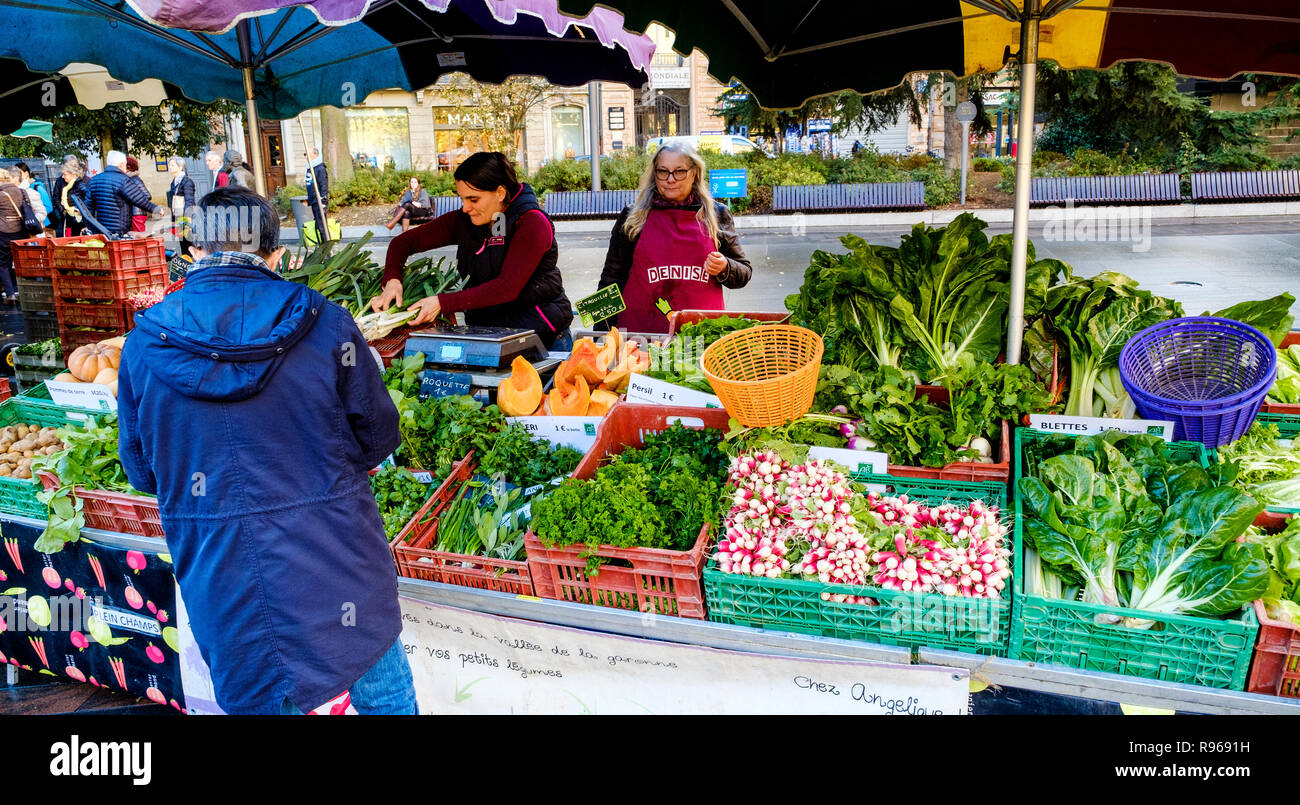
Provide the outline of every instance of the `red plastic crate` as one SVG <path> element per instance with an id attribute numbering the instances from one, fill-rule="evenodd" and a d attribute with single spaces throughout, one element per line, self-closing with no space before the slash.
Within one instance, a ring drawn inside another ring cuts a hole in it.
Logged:
<path id="1" fill-rule="evenodd" d="M 1292 404 L 1272 403 L 1266 398 L 1261 409 L 1262 412 L 1269 413 L 1280 413 L 1285 414 L 1300 415 L 1300 404 Z M 1296 344 L 1300 344 L 1300 331 L 1292 331 L 1282 340 L 1281 349 L 1285 349 Z"/>
<path id="2" fill-rule="evenodd" d="M 95 343 L 125 334 L 123 329 L 99 329 L 85 330 L 71 329 L 61 326 L 58 331 L 64 355 L 70 355 L 77 347 Z"/>
<path id="3" fill-rule="evenodd" d="M 85 326 L 126 330 L 129 329 L 127 312 L 129 306 L 121 302 L 93 303 L 84 304 L 69 302 L 60 299 L 56 301 L 56 313 L 61 327 Z"/>
<path id="4" fill-rule="evenodd" d="M 403 357 L 408 336 L 411 331 L 408 327 L 399 327 L 386 337 L 369 342 L 367 343 L 378 352 L 386 369 L 395 361 Z"/>
<path id="5" fill-rule="evenodd" d="M 1253 605 L 1260 625 L 1255 646 L 1255 652 L 1245 692 L 1269 694 L 1283 697 L 1300 698 L 1300 630 L 1289 623 L 1269 618 L 1261 601 L 1255 601 Z"/>
<path id="6" fill-rule="evenodd" d="M 35 278 L 39 277 L 46 278 L 50 277 L 50 238 L 35 238 L 11 242 L 10 247 L 13 258 L 13 266 L 16 276 L 22 277 Z"/>
<path id="7" fill-rule="evenodd" d="M 133 294 L 157 286 L 165 286 L 168 282 L 168 273 L 165 263 L 156 266 L 141 268 L 123 273 L 108 272 L 73 274 L 80 269 L 67 269 L 56 266 L 52 271 L 55 297 L 65 299 L 78 299 L 123 301 Z"/>
<path id="8" fill-rule="evenodd" d="M 73 495 L 82 501 L 85 527 L 161 539 L 165 538 L 162 526 L 156 497 L 138 496 L 102 490 L 89 490 L 79 486 L 73 488 Z M 58 478 L 50 472 L 40 472 L 40 479 L 45 489 L 53 489 L 59 486 Z"/>
<path id="9" fill-rule="evenodd" d="M 118 240 L 99 240 L 104 243 L 103 247 L 82 245 L 85 238 L 73 242 L 55 243 L 51 257 L 53 265 L 62 268 L 91 271 L 105 271 L 113 273 L 132 273 L 140 269 L 167 265 L 163 240 L 159 235 L 149 237 Z"/>
<path id="10" fill-rule="evenodd" d="M 12 394 L 10 383 L 8 378 L 0 378 L 0 401 L 10 398 Z"/>
<path id="11" fill-rule="evenodd" d="M 433 550 L 427 546 L 436 544 L 441 515 L 459 495 L 463 484 L 472 478 L 474 462 L 471 454 L 455 464 L 449 476 L 390 543 L 399 575 L 409 578 L 530 596 L 535 593 L 527 562 Z"/>
<path id="12" fill-rule="evenodd" d="M 746 318 L 761 322 L 784 322 L 792 315 L 787 312 L 752 312 L 717 310 L 683 310 L 669 312 L 668 319 L 669 327 L 668 336 L 675 336 L 682 327 L 708 319 L 719 318 L 726 316 Z"/>
<path id="13" fill-rule="evenodd" d="M 706 617 L 701 576 L 713 534 L 706 523 L 691 550 L 681 551 L 636 547 L 601 546 L 595 554 L 607 561 L 593 577 L 586 574 L 585 546 L 545 547 L 530 530 L 525 536 L 525 547 L 536 593 L 539 597 L 699 619 Z M 645 434 L 661 432 L 677 421 L 689 427 L 728 430 L 729 415 L 724 410 L 642 405 L 619 403 L 612 407 L 598 428 L 596 440 L 571 477 L 590 480 L 604 456 L 643 446 Z"/>
<path id="14" fill-rule="evenodd" d="M 1009 483 L 1011 476 L 1011 429 L 1008 422 L 1002 420 L 1000 438 L 992 441 L 994 463 L 988 464 L 973 462 L 956 462 L 937 468 L 889 464 L 888 474 L 896 476 L 957 481 Z M 917 397 L 928 396 L 931 403 L 946 409 L 949 405 L 949 393 L 946 387 L 919 385 L 915 387 Z"/>

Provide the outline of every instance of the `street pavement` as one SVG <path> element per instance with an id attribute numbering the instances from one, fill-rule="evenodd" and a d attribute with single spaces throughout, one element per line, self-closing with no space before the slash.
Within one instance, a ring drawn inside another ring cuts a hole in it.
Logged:
<path id="1" fill-rule="evenodd" d="M 1189 316 L 1221 309 L 1241 301 L 1267 298 L 1288 291 L 1300 298 L 1300 216 L 1279 216 L 1267 218 L 1213 219 L 1194 223 L 1156 220 L 1142 228 L 1143 237 L 1124 242 L 1047 239 L 1057 233 L 1046 231 L 1042 224 L 1031 226 L 1030 237 L 1039 258 L 1052 257 L 1069 264 L 1078 275 L 1089 276 L 1105 271 L 1118 271 L 1137 279 L 1142 287 L 1182 303 Z M 741 230 L 741 243 L 754 267 L 753 279 L 745 288 L 723 292 L 727 309 L 742 311 L 784 310 L 784 297 L 797 292 L 813 250 L 845 252 L 838 238 L 849 230 L 874 244 L 897 246 L 906 229 L 894 227 L 809 228 L 802 232 L 785 229 Z M 559 233 L 559 260 L 569 298 L 573 301 L 596 290 L 608 244 L 608 234 Z M 990 236 L 1011 231 L 1009 225 L 992 225 L 985 230 Z M 385 244 L 373 249 L 382 263 Z M 434 252 L 454 256 L 453 248 Z M 1292 310 L 1300 320 L 1300 301 Z"/>
<path id="2" fill-rule="evenodd" d="M 1300 216 L 1275 216 L 1187 221 L 1157 219 L 1130 231 L 1129 241 L 1071 241 L 1037 223 L 1031 226 L 1030 238 L 1039 257 L 1053 257 L 1070 264 L 1077 274 L 1088 276 L 1104 271 L 1118 271 L 1137 279 L 1144 288 L 1181 302 L 1189 315 L 1218 310 L 1241 301 L 1266 298 L 1288 291 L 1300 297 Z M 845 251 L 838 240 L 848 230 L 874 244 L 896 246 L 907 229 L 899 227 L 809 228 L 805 230 L 785 229 L 741 230 L 741 242 L 754 267 L 754 277 L 746 288 L 724 292 L 727 309 L 742 311 L 784 310 L 784 297 L 797 292 L 813 250 Z M 608 245 L 608 234 L 559 233 L 560 265 L 571 301 L 595 291 Z M 0 343 L 22 339 L 22 318 L 15 307 L 0 307 Z M 991 224 L 986 231 L 990 236 L 1011 231 L 1008 224 Z M 379 262 L 383 263 L 386 242 L 370 247 Z M 454 259 L 454 249 L 448 248 L 433 252 Z M 1300 301 L 1292 310 L 1300 320 Z"/>

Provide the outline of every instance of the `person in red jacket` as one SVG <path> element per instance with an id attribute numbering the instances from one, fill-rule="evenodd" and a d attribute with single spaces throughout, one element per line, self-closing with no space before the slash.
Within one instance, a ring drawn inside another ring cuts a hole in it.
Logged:
<path id="1" fill-rule="evenodd" d="M 457 269 L 468 281 L 464 290 L 424 298 L 409 305 L 419 312 L 412 325 L 431 322 L 440 314 L 463 312 L 468 325 L 507 327 L 535 330 L 548 350 L 566 332 L 574 317 L 571 305 L 563 289 L 553 225 L 541 208 L 531 187 L 519 182 L 507 158 L 501 152 L 479 152 L 465 159 L 453 173 L 463 209 L 441 215 L 394 238 L 387 249 L 383 292 L 371 302 L 376 311 L 403 304 L 403 272 L 408 258 L 413 254 L 453 244 L 457 246 Z"/>

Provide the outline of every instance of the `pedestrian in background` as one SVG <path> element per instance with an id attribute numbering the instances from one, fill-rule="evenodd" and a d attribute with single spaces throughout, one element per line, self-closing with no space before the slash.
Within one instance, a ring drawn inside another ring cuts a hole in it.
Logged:
<path id="1" fill-rule="evenodd" d="M 177 155 L 168 159 L 168 165 L 172 178 L 167 194 L 167 204 L 170 211 L 174 235 L 179 238 L 181 257 L 190 258 L 190 236 L 189 213 L 196 203 L 194 182 L 185 173 L 185 160 Z"/>
<path id="2" fill-rule="evenodd" d="M 318 243 L 322 244 L 332 239 L 327 224 L 329 192 L 328 170 L 322 159 L 318 148 L 312 145 L 307 153 L 308 165 L 305 174 L 305 186 L 307 190 L 307 198 L 313 214 L 317 232 Z"/>
<path id="3" fill-rule="evenodd" d="M 18 184 L 20 175 L 18 171 L 0 166 L 0 286 L 3 290 L 3 304 L 16 304 L 18 299 L 10 242 L 28 237 L 24 223 L 22 207 L 27 198 L 25 191 Z"/>
<path id="4" fill-rule="evenodd" d="M 67 155 L 63 161 L 60 178 L 55 182 L 53 192 L 54 204 L 51 210 L 51 218 L 56 237 L 78 236 L 84 233 L 85 229 L 81 209 L 77 205 L 78 200 L 88 208 L 88 181 L 85 177 L 85 166 L 76 155 Z"/>
<path id="5" fill-rule="evenodd" d="M 156 215 L 162 215 L 162 209 L 153 204 L 142 181 L 132 182 L 131 177 L 126 174 L 127 156 L 119 151 L 109 151 L 104 170 L 89 181 L 89 195 L 93 215 L 108 235 L 122 235 L 131 231 L 134 208 L 138 207 Z"/>
<path id="6" fill-rule="evenodd" d="M 140 176 L 138 160 L 134 157 L 126 157 L 125 172 L 133 189 L 132 194 L 137 196 L 141 191 L 148 197 L 148 189 Z M 135 205 L 132 209 L 132 217 L 131 232 L 146 233 L 146 225 L 149 217 L 146 211 Z"/>
<path id="7" fill-rule="evenodd" d="M 221 154 L 215 151 L 209 151 L 205 156 L 205 164 L 209 172 L 210 186 L 210 191 L 227 186 L 229 182 L 229 174 L 222 170 L 223 162 L 223 158 Z"/>
<path id="8" fill-rule="evenodd" d="M 236 151 L 227 151 L 229 181 L 227 186 L 235 186 L 255 191 L 255 185 L 253 173 L 244 165 L 242 154 Z"/>
<path id="9" fill-rule="evenodd" d="M 20 186 L 25 190 L 29 191 L 29 197 L 33 198 L 32 205 L 37 217 L 45 227 L 50 226 L 50 212 L 53 206 L 50 195 L 43 183 L 33 175 L 28 165 L 24 162 L 18 162 L 13 166 L 19 171 L 21 179 Z"/>

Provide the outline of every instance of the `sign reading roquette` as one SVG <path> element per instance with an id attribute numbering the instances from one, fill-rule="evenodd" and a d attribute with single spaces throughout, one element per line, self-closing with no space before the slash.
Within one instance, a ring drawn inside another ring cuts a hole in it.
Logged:
<path id="1" fill-rule="evenodd" d="M 402 597 L 403 625 L 402 639 L 413 674 L 420 711 L 427 714 L 861 714 L 891 715 L 967 714 L 970 676 L 964 669 L 772 656 L 612 635 L 467 611 Z"/>

